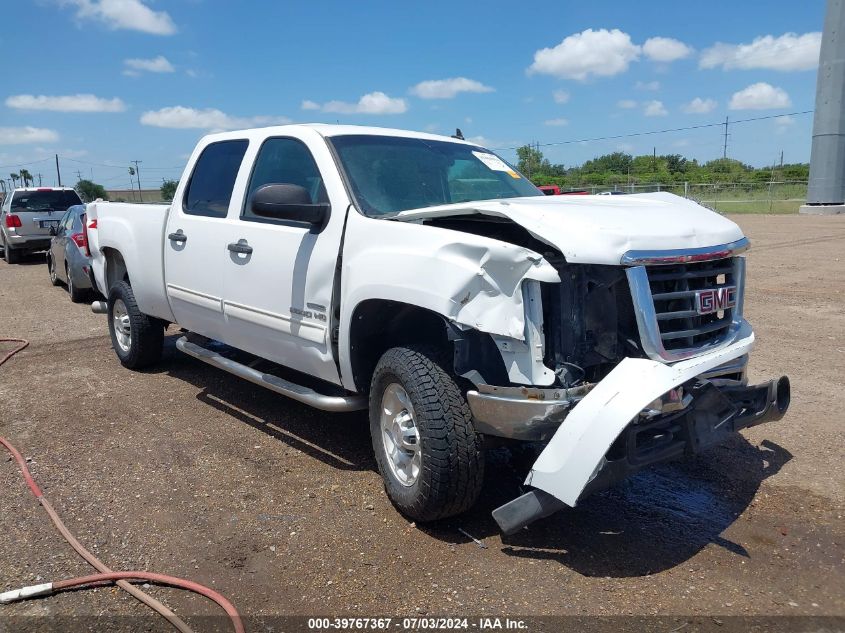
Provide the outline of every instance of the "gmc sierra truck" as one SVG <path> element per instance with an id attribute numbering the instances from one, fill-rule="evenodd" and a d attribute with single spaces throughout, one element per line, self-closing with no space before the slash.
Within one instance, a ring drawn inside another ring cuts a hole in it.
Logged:
<path id="1" fill-rule="evenodd" d="M 291 125 L 208 135 L 194 149 L 170 205 L 89 204 L 86 234 L 96 284 L 109 301 L 93 308 L 107 313 L 113 347 L 122 365 L 135 370 L 160 361 L 166 325 L 175 324 L 187 333 L 175 342 L 180 351 L 280 394 L 327 411 L 368 410 L 374 452 L 389 498 L 404 515 L 425 522 L 461 513 L 474 504 L 482 487 L 486 447 L 517 442 L 536 449 L 537 457 L 525 478 L 525 493 L 494 511 L 494 519 L 507 534 L 613 483 L 645 466 L 699 452 L 743 428 L 783 417 L 791 393 L 787 377 L 749 387 L 745 371 L 755 335 L 743 315 L 746 239 L 735 223 L 684 198 L 665 193 L 618 196 L 545 196 L 511 165 L 487 149 L 459 139 L 389 129 L 326 125 Z"/>

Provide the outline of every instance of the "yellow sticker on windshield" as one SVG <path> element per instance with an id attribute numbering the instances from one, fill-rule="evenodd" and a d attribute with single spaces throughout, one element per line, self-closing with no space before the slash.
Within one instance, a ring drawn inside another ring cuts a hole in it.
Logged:
<path id="1" fill-rule="evenodd" d="M 520 179 L 521 178 L 519 174 L 514 171 L 509 171 L 507 172 L 512 178 L 516 179 Z"/>

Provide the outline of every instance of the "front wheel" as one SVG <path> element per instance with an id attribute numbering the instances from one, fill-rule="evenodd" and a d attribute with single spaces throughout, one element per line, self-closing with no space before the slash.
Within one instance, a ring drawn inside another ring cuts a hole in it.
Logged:
<path id="1" fill-rule="evenodd" d="M 108 322 L 113 347 L 122 365 L 131 369 L 141 369 L 157 363 L 162 356 L 164 328 L 162 321 L 141 312 L 138 307 L 131 286 L 122 280 L 110 289 L 108 299 Z"/>
<path id="2" fill-rule="evenodd" d="M 416 521 L 431 521 L 459 514 L 470 508 L 476 501 L 482 486 L 484 470 L 484 457 L 481 437 L 475 433 L 469 408 L 461 390 L 433 350 L 397 347 L 387 351 L 377 365 L 371 383 L 369 412 L 371 434 L 376 459 L 389 498 L 402 513 Z"/>

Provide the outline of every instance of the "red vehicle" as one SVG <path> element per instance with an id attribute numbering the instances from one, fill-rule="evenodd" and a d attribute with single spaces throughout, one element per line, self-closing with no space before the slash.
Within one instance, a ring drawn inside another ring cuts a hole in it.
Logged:
<path id="1" fill-rule="evenodd" d="M 542 185 L 538 187 L 545 195 L 589 195 L 590 192 L 586 190 L 578 190 L 564 191 L 557 185 Z"/>

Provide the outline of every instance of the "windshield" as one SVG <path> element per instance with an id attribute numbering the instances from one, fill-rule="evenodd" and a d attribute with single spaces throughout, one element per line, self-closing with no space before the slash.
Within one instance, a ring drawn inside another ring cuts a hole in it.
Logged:
<path id="1" fill-rule="evenodd" d="M 65 211 L 71 206 L 81 204 L 81 200 L 75 191 L 71 190 L 46 190 L 42 191 L 19 191 L 14 193 L 11 203 L 11 208 L 19 212 L 52 210 L 55 211 Z"/>
<path id="2" fill-rule="evenodd" d="M 361 210 L 367 215 L 384 216 L 408 210 L 461 202 L 543 195 L 538 189 L 512 167 L 491 152 L 480 147 L 452 142 L 412 138 L 368 135 L 333 136 L 329 140 L 335 148 Z"/>

